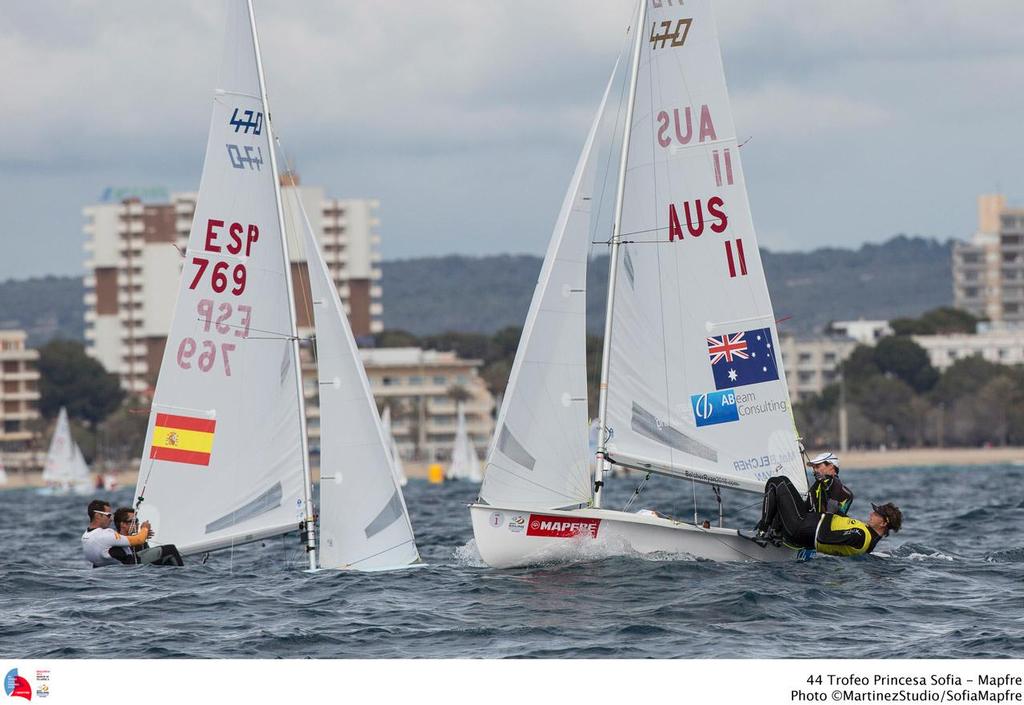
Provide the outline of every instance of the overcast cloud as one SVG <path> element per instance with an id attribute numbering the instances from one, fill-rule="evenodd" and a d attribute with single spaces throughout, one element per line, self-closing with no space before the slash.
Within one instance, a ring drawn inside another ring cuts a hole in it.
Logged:
<path id="1" fill-rule="evenodd" d="M 632 0 L 419 1 L 365 0 L 255 1 L 276 130 L 306 183 L 324 186 L 335 197 L 380 197 L 384 258 L 453 253 L 543 252 L 587 127 L 621 45 Z M 1024 6 L 1019 0 L 859 0 L 717 0 L 716 7 L 726 69 L 740 138 L 751 137 L 742 154 L 761 245 L 775 250 L 857 245 L 899 233 L 965 238 L 974 227 L 976 194 L 999 189 L 1024 206 L 1021 121 L 1024 110 Z M 0 208 L 4 209 L 0 277 L 82 272 L 82 209 L 110 186 L 165 186 L 172 190 L 193 190 L 198 182 L 219 58 L 224 10 L 219 2 L 6 0 L 0 7 Z"/>

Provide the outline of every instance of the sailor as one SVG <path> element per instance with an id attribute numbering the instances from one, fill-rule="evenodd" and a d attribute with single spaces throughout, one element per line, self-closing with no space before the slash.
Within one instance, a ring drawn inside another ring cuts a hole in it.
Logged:
<path id="1" fill-rule="evenodd" d="M 766 485 L 762 515 L 755 540 L 779 544 L 784 543 L 792 547 L 813 549 L 821 553 L 840 556 L 864 555 L 873 551 L 878 542 L 892 531 L 899 531 L 902 524 L 902 512 L 893 504 L 875 505 L 866 522 L 833 513 L 810 511 L 788 477 L 778 476 L 770 479 Z"/>
<path id="2" fill-rule="evenodd" d="M 147 542 L 136 546 L 126 547 L 116 546 L 110 549 L 110 556 L 124 564 L 149 564 L 182 566 L 183 562 L 179 553 L 174 545 L 168 544 L 151 548 Z M 120 507 L 114 513 L 114 524 L 117 532 L 127 536 L 131 536 L 137 533 L 137 527 L 134 508 L 128 507 Z M 154 538 L 155 532 L 150 529 L 149 538 Z"/>
<path id="3" fill-rule="evenodd" d="M 96 498 L 87 506 L 90 523 L 81 540 L 85 558 L 90 561 L 94 568 L 109 565 L 117 565 L 120 561 L 110 555 L 110 549 L 114 547 L 128 548 L 144 544 L 150 535 L 150 522 L 144 522 L 137 534 L 130 536 L 118 532 L 110 528 L 113 517 L 110 503 Z"/>
<path id="4" fill-rule="evenodd" d="M 839 458 L 831 452 L 826 451 L 813 458 L 808 464 L 814 474 L 815 480 L 808 494 L 809 507 L 811 511 L 822 513 L 830 513 L 846 516 L 854 498 L 853 494 L 843 483 L 838 476 L 839 470 Z"/>

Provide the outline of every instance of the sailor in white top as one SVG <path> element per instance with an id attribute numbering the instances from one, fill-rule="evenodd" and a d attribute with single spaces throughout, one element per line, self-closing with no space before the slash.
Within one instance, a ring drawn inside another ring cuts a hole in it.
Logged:
<path id="1" fill-rule="evenodd" d="M 110 504 L 102 500 L 94 500 L 89 504 L 88 511 L 90 519 L 90 525 L 82 536 L 82 545 L 85 558 L 91 562 L 94 568 L 109 565 L 117 565 L 119 561 L 110 556 L 110 549 L 115 546 L 127 547 L 140 545 L 145 542 L 149 535 L 149 522 L 144 522 L 138 534 L 128 536 L 115 532 L 110 526 L 113 517 Z"/>

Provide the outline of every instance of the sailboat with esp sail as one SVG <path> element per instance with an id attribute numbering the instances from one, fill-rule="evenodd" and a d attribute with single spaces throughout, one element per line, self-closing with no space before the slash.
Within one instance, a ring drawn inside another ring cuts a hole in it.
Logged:
<path id="1" fill-rule="evenodd" d="M 758 544 L 732 529 L 681 521 L 651 512 L 633 513 L 603 507 L 604 476 L 614 467 L 634 469 L 675 479 L 744 492 L 761 493 L 769 476 L 786 475 L 802 491 L 807 489 L 782 363 L 775 346 L 778 336 L 752 224 L 710 0 L 680 3 L 640 0 L 632 26 L 633 45 L 610 250 L 609 285 L 600 389 L 598 463 L 593 472 L 588 464 L 585 335 L 585 290 L 595 166 L 595 139 L 608 98 L 607 89 L 558 218 L 525 325 L 487 461 L 479 500 L 470 509 L 477 549 L 488 565 L 505 568 L 578 556 L 579 541 L 595 541 L 614 551 L 679 553 L 717 560 L 790 560 L 804 556 L 787 548 Z"/>
<path id="2" fill-rule="evenodd" d="M 137 516 L 157 529 L 157 543 L 174 543 L 183 556 L 215 551 L 298 530 L 306 547 L 310 570 L 318 567 L 310 469 L 293 289 L 274 140 L 251 0 L 229 0 L 224 51 L 199 193 L 171 327 L 154 396 L 136 494 Z M 322 567 L 364 569 L 399 567 L 418 559 L 406 508 L 387 461 L 380 465 L 356 451 L 380 445 L 385 460 L 379 418 L 358 408 L 373 405 L 362 369 L 353 369 L 354 342 L 333 288 L 314 242 L 306 241 L 318 299 L 329 307 L 316 323 L 323 345 L 320 376 L 328 374 L 340 397 L 321 391 L 323 435 L 321 454 L 333 474 L 321 486 Z M 356 458 L 334 451 L 345 446 Z M 352 463 L 343 483 L 341 469 Z"/>

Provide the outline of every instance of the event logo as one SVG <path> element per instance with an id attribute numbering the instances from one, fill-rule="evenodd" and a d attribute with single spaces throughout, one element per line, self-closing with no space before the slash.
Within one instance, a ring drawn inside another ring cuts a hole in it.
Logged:
<path id="1" fill-rule="evenodd" d="M 16 668 L 10 670 L 6 675 L 4 679 L 4 690 L 8 697 L 21 697 L 31 701 L 32 697 L 32 690 L 28 680 L 18 675 L 18 671 Z"/>
<path id="2" fill-rule="evenodd" d="M 739 414 L 734 390 L 728 389 L 715 392 L 710 392 L 703 394 L 691 395 L 691 403 L 697 428 L 701 427 L 723 423 L 739 421 Z"/>

